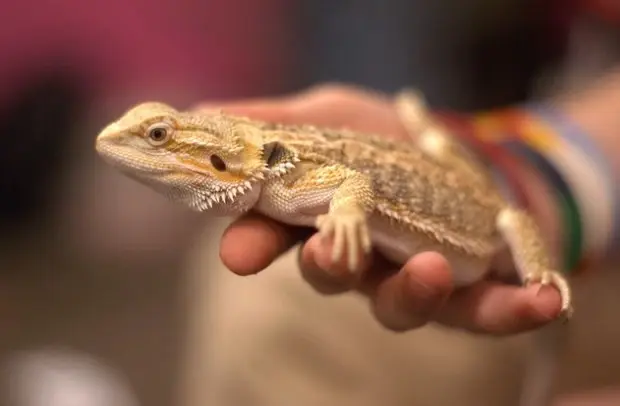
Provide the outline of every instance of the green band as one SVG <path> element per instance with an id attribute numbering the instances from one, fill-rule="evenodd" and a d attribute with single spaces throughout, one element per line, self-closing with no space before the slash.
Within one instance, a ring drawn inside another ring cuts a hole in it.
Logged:
<path id="1" fill-rule="evenodd" d="M 557 199 L 559 201 L 565 226 L 566 226 L 565 233 L 567 237 L 564 250 L 565 254 L 564 268 L 565 272 L 569 274 L 575 271 L 582 257 L 581 252 L 583 239 L 582 226 L 578 209 L 576 202 L 572 197 L 572 196 L 568 198 L 560 193 L 556 193 Z"/>

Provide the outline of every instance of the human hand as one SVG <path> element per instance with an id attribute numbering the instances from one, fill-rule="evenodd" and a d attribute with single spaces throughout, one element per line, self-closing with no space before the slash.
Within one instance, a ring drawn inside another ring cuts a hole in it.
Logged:
<path id="1" fill-rule="evenodd" d="M 298 243 L 303 242 L 298 258 L 303 278 L 318 291 L 324 294 L 337 294 L 355 289 L 370 298 L 372 312 L 380 323 L 391 330 L 404 331 L 420 327 L 431 321 L 474 332 L 498 335 L 520 333 L 540 326 L 554 319 L 560 310 L 560 295 L 551 287 L 542 288 L 535 286 L 526 289 L 497 281 L 485 280 L 466 288 L 454 290 L 450 266 L 444 257 L 434 252 L 421 253 L 413 257 L 400 269 L 374 253 L 364 260 L 362 280 L 352 280 L 351 275 L 343 266 L 331 265 L 330 249 L 313 230 L 304 230 L 283 225 L 252 212 L 235 221 L 223 235 L 220 248 L 221 259 L 232 272 L 241 275 L 255 274 L 266 268 L 279 256 Z M 304 123 L 330 127 L 343 127 L 395 137 L 407 138 L 390 100 L 384 96 L 349 87 L 327 85 L 287 97 L 258 100 L 235 101 L 216 105 L 202 104 L 198 109 L 217 108 L 229 113 L 245 115 L 257 119 L 294 124 Z M 528 179 L 528 184 L 535 186 L 537 179 Z"/>

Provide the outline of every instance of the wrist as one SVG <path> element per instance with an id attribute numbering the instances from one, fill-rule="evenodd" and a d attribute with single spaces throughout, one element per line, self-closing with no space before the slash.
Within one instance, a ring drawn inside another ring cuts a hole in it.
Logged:
<path id="1" fill-rule="evenodd" d="M 491 112 L 477 116 L 472 119 L 480 137 L 508 149 L 523 158 L 537 173 L 534 177 L 543 180 L 553 192 L 558 211 L 563 219 L 562 235 L 566 242 L 564 248 L 566 270 L 571 271 L 579 261 L 579 269 L 592 269 L 592 264 L 609 258 L 608 253 L 614 239 L 614 220 L 618 219 L 617 192 L 613 195 L 618 184 L 611 177 L 613 170 L 607 167 L 607 160 L 592 142 L 590 137 L 557 110 L 553 110 L 550 105 L 532 105 Z"/>
<path id="2" fill-rule="evenodd" d="M 573 127 L 578 127 L 584 138 L 604 155 L 606 160 L 612 167 L 614 173 L 620 173 L 620 162 L 617 158 L 620 154 L 620 143 L 618 143 L 618 130 L 620 126 L 620 115 L 617 108 L 620 104 L 620 65 L 606 75 L 597 80 L 584 90 L 569 92 L 560 95 L 546 102 L 548 106 L 554 109 L 563 117 L 564 121 L 570 121 Z"/>
<path id="3" fill-rule="evenodd" d="M 568 135 L 573 135 L 570 140 L 574 144 L 591 160 L 592 166 L 599 175 L 599 188 L 609 190 L 612 195 L 609 202 L 614 208 L 614 230 L 610 239 L 610 249 L 605 259 L 616 263 L 620 258 L 620 252 L 617 248 L 620 243 L 620 159 L 620 144 L 618 140 L 618 130 L 620 126 L 620 114 L 618 114 L 618 105 L 620 105 L 620 65 L 610 69 L 608 73 L 593 81 L 588 87 L 581 90 L 561 94 L 548 102 L 549 107 L 555 109 L 557 121 L 564 122 L 564 126 L 569 128 Z"/>

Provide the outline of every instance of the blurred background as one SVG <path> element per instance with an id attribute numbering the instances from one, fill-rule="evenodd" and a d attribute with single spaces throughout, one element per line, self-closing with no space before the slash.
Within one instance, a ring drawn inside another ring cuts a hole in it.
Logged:
<path id="1" fill-rule="evenodd" d="M 619 20 L 602 1 L 450 0 L 309 0 L 134 0 L 80 1 L 0 1 L 0 135 L 0 404 L 11 406 L 60 406 L 337 405 L 513 405 L 521 375 L 525 337 L 497 340 L 467 336 L 432 327 L 404 336 L 392 336 L 374 324 L 363 300 L 353 296 L 324 299 L 302 284 L 292 258 L 284 257 L 260 276 L 243 279 L 230 275 L 218 261 L 218 239 L 227 222 L 193 214 L 114 172 L 97 158 L 92 145 L 99 129 L 133 103 L 159 98 L 184 109 L 204 100 L 273 95 L 300 90 L 323 81 L 344 81 L 391 92 L 410 84 L 423 90 L 432 106 L 467 111 L 497 107 L 583 84 L 620 59 Z M 578 292 L 582 317 L 576 321 L 560 382 L 563 393 L 620 385 L 620 353 L 613 341 L 619 340 L 617 272 L 609 272 L 588 285 L 588 293 Z"/>

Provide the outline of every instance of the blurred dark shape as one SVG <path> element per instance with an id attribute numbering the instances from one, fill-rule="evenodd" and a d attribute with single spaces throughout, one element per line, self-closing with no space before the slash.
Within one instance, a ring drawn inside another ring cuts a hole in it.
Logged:
<path id="1" fill-rule="evenodd" d="M 563 54 L 567 36 L 567 19 L 570 15 L 570 10 L 557 11 L 557 3 L 513 0 L 479 0 L 474 2 L 386 0 L 379 2 L 371 0 L 346 1 L 317 0 L 304 3 L 304 15 L 306 49 L 305 60 L 309 84 L 324 81 L 344 81 L 371 87 L 386 92 L 393 92 L 405 85 L 419 87 L 433 107 L 470 111 L 496 107 L 526 100 L 530 95 L 532 86 L 542 71 L 556 64 Z"/>
<path id="2" fill-rule="evenodd" d="M 419 55 L 420 38 L 413 33 L 419 30 L 420 21 L 419 14 L 427 9 L 416 2 L 408 0 L 386 0 L 379 2 L 372 0 L 340 1 L 326 0 L 315 0 L 311 2 L 301 2 L 300 7 L 304 11 L 299 15 L 303 26 L 305 68 L 307 76 L 307 85 L 327 81 L 344 81 L 358 84 L 386 92 L 393 92 L 399 89 L 413 78 L 419 78 L 422 69 L 417 63 L 411 63 L 412 55 Z"/>
<path id="3" fill-rule="evenodd" d="M 470 44 L 470 52 L 471 58 L 468 71 L 478 100 L 472 107 L 479 109 L 488 109 L 525 101 L 532 97 L 531 91 L 535 82 L 543 70 L 560 62 L 565 51 L 568 32 L 564 22 L 559 20 L 558 11 L 553 2 L 539 2 L 525 1 L 529 6 L 517 8 L 510 19 L 502 18 L 479 33 Z"/>
<path id="4" fill-rule="evenodd" d="M 80 113 L 83 111 L 85 98 L 77 76 L 65 69 L 44 69 L 23 84 L 21 90 L 13 94 L 11 102 L 4 104 L 0 114 L 0 132 L 2 139 L 0 150 L 0 233 L 4 235 L 44 217 L 50 202 L 50 192 L 56 184 L 63 162 L 63 155 L 67 150 L 75 124 L 79 122 Z"/>

